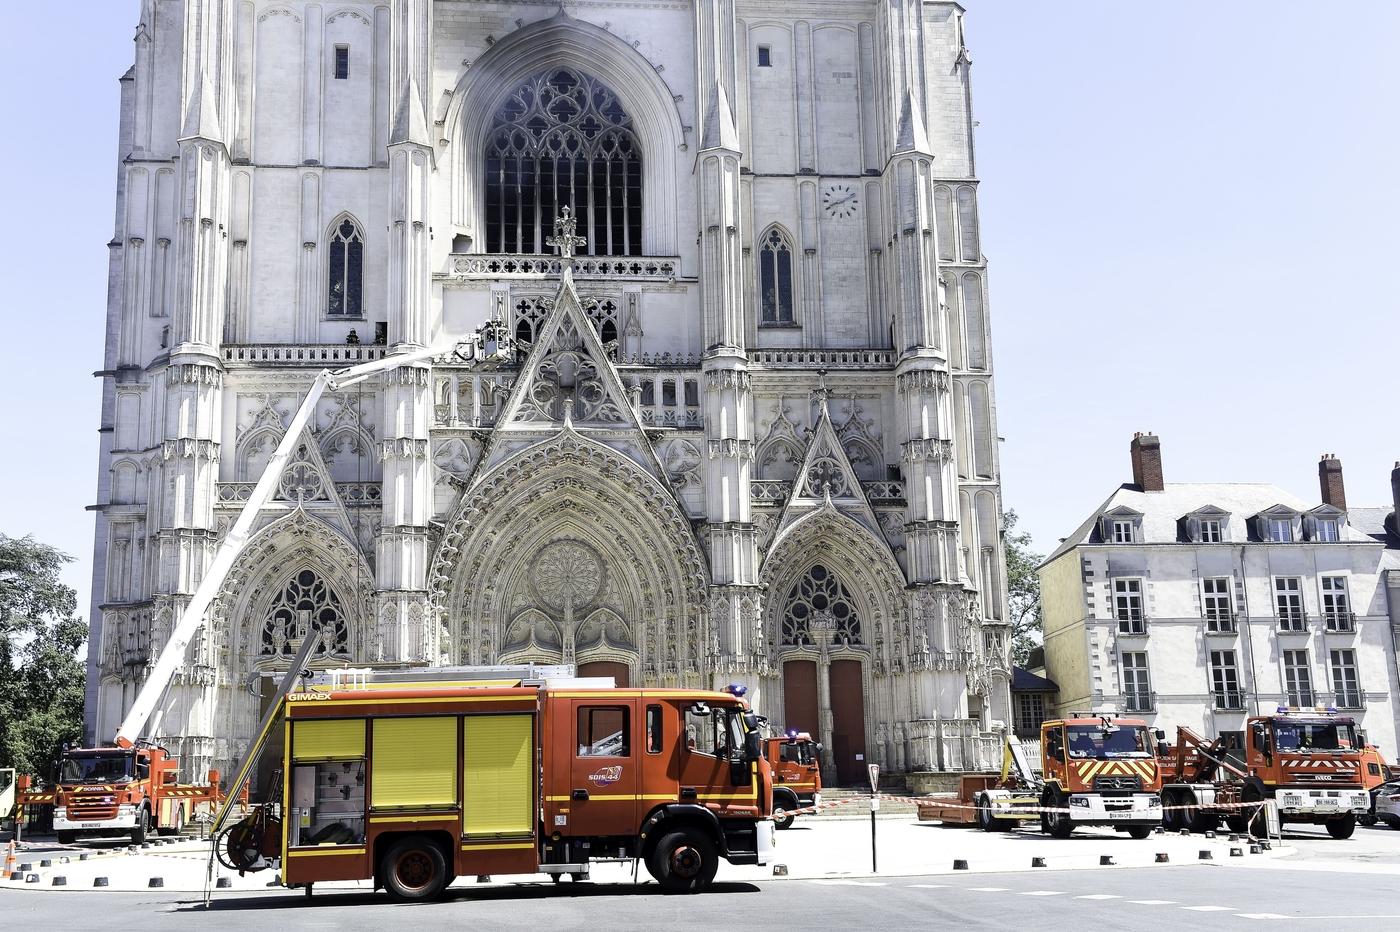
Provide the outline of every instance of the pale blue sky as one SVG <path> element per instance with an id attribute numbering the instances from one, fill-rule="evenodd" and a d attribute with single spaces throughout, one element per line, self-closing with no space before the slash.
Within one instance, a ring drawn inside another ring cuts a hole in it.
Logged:
<path id="1" fill-rule="evenodd" d="M 1387 504 L 1389 466 L 1400 457 L 1400 422 L 1394 386 L 1400 371 L 1400 310 L 1388 268 L 1397 268 L 1400 3 L 1208 2 L 1161 4 L 1083 0 L 1075 4 L 968 0 L 985 251 L 991 261 L 990 292 L 1006 500 L 1046 552 L 1130 474 L 1127 445 L 1134 429 L 1162 435 L 1167 481 L 1269 481 L 1316 501 L 1316 460 L 1323 451 L 1342 457 L 1352 505 Z M 87 599 L 99 393 L 108 242 L 112 234 L 118 79 L 130 64 L 138 0 L 82 0 L 75 4 L 15 4 L 0 43 L 2 202 L 10 219 L 0 227 L 0 260 L 8 293 L 0 351 L 0 533 L 32 533 L 79 558 L 67 577 Z"/>

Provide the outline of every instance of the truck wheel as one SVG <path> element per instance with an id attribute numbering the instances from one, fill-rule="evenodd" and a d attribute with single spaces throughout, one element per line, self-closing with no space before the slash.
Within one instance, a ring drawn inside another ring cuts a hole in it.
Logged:
<path id="1" fill-rule="evenodd" d="M 1152 830 L 1152 826 L 1129 826 L 1127 832 L 1131 838 L 1138 840 L 1147 839 L 1150 835 Z"/>
<path id="2" fill-rule="evenodd" d="M 133 844 L 139 845 L 146 842 L 148 833 L 150 829 L 150 818 L 149 811 L 143 806 L 138 812 L 135 825 L 131 830 L 130 836 Z"/>
<path id="3" fill-rule="evenodd" d="M 59 844 L 66 845 L 71 845 L 75 843 L 77 836 L 75 832 L 69 831 L 56 832 L 56 839 Z"/>
<path id="4" fill-rule="evenodd" d="M 665 893 L 694 893 L 704 889 L 713 879 L 719 865 L 715 847 L 708 837 L 693 829 L 683 829 L 665 834 L 658 842 L 647 861 L 649 871 Z"/>
<path id="5" fill-rule="evenodd" d="M 773 820 L 777 830 L 787 830 L 793 823 L 796 817 L 791 811 L 800 807 L 796 798 L 787 791 L 774 793 L 774 801 Z"/>
<path id="6" fill-rule="evenodd" d="M 163 826 L 157 829 L 159 835 L 164 836 L 177 836 L 182 833 L 184 824 L 183 807 L 176 806 L 173 825 L 167 827 Z"/>
<path id="7" fill-rule="evenodd" d="M 1390 829 L 1400 830 L 1400 818 L 1394 817 L 1387 817 L 1382 820 Z"/>
<path id="8" fill-rule="evenodd" d="M 984 795 L 980 795 L 975 798 L 974 804 L 977 808 L 977 824 L 983 830 L 987 832 L 997 831 L 999 827 L 991 809 L 990 800 Z"/>
<path id="9" fill-rule="evenodd" d="M 380 875 L 383 879 L 383 884 L 390 897 L 397 901 L 421 901 L 431 899 L 440 894 L 447 884 L 448 874 L 445 857 L 439 848 L 421 836 L 411 836 L 398 840 L 387 852 L 381 864 Z"/>
<path id="10" fill-rule="evenodd" d="M 1056 811 L 1042 815 L 1042 826 L 1044 831 L 1053 837 L 1061 839 L 1069 838 L 1075 828 L 1068 812 Z M 1059 792 L 1052 792 L 1042 801 L 1042 805 L 1048 808 L 1063 809 L 1068 808 L 1068 798 Z"/>
<path id="11" fill-rule="evenodd" d="M 1325 823 L 1329 835 L 1334 839 L 1340 840 L 1349 838 L 1353 835 L 1356 824 L 1355 815 L 1350 813 L 1343 818 L 1331 820 Z"/>

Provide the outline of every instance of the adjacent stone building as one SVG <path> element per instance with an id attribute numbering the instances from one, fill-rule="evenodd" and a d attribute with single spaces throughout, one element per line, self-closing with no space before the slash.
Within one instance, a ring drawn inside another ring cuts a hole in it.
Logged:
<path id="1" fill-rule="evenodd" d="M 484 0 L 144 0 L 121 99 L 116 226 L 111 255 L 88 707 L 90 736 L 110 736 L 317 371 L 380 358 L 500 319 L 519 342 L 517 363 L 487 373 L 449 354 L 326 397 L 167 700 L 156 731 L 194 774 L 239 756 L 293 641 L 319 621 L 320 664 L 423 665 L 563 660 L 634 685 L 745 682 L 774 721 L 820 734 L 833 779 L 856 781 L 870 761 L 894 771 L 958 770 L 998 760 L 995 726 L 1011 722 L 992 362 L 962 7 L 914 0 L 488 2 Z M 548 238 L 568 206 L 582 238 L 569 289 Z"/>
<path id="2" fill-rule="evenodd" d="M 1165 483 L 1158 437 L 1139 433 L 1130 443 L 1134 482 L 1119 487 L 1041 565 L 1045 674 L 1058 685 L 1057 710 L 1115 707 L 1169 730 L 1181 723 L 1209 736 L 1242 737 L 1247 716 L 1272 713 L 1277 706 L 1332 706 L 1351 713 L 1389 760 L 1397 756 L 1395 700 L 1400 693 L 1392 628 L 1384 582 L 1385 544 L 1352 525 L 1346 506 L 1341 462 L 1329 454 L 1318 463 L 1322 503 L 1308 503 L 1268 483 Z"/>

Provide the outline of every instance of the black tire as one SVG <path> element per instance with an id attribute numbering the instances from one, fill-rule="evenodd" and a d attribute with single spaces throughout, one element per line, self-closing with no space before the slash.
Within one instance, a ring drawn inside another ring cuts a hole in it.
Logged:
<path id="1" fill-rule="evenodd" d="M 980 828 L 987 832 L 997 831 L 1000 827 L 991 810 L 990 801 L 985 795 L 979 795 L 975 799 L 977 823 Z"/>
<path id="2" fill-rule="evenodd" d="M 1189 791 L 1183 796 L 1182 804 L 1191 807 L 1180 811 L 1184 826 L 1194 833 L 1202 834 L 1208 831 L 1215 831 L 1219 825 L 1219 815 L 1205 812 L 1198 806 L 1195 794 Z"/>
<path id="3" fill-rule="evenodd" d="M 1262 806 L 1252 806 L 1243 810 L 1241 815 L 1243 824 L 1243 828 L 1235 829 L 1233 820 L 1229 823 L 1233 831 L 1252 834 L 1255 826 L 1264 826 Z M 1242 801 L 1248 803 L 1261 803 L 1265 800 L 1263 794 L 1257 786 L 1250 784 L 1245 787 L 1242 794 Z"/>
<path id="4" fill-rule="evenodd" d="M 1042 813 L 1042 830 L 1055 838 L 1062 839 L 1069 838 L 1075 828 L 1068 812 Z M 1052 790 L 1042 798 L 1042 806 L 1049 808 L 1060 809 L 1067 809 L 1068 802 L 1067 797 L 1057 791 Z"/>
<path id="5" fill-rule="evenodd" d="M 670 832 L 661 837 L 647 859 L 648 870 L 664 892 L 669 894 L 696 893 L 706 888 L 712 882 L 718 867 L 718 856 L 713 842 L 705 835 L 694 829 L 683 829 Z"/>
<path id="6" fill-rule="evenodd" d="M 1152 826 L 1129 826 L 1127 832 L 1131 838 L 1138 840 L 1148 839 L 1152 831 Z"/>
<path id="7" fill-rule="evenodd" d="M 392 899 L 401 902 L 418 902 L 432 899 L 440 895 L 447 885 L 449 874 L 445 857 L 439 847 L 421 836 L 409 836 L 396 842 L 385 854 L 380 865 L 380 876 L 386 891 Z"/>
<path id="8" fill-rule="evenodd" d="M 1181 815 L 1181 810 L 1175 808 L 1179 803 L 1176 793 L 1163 793 L 1162 797 L 1163 811 L 1163 829 L 1169 833 L 1177 833 L 1183 826 Z"/>
<path id="9" fill-rule="evenodd" d="M 1342 818 L 1330 820 L 1325 823 L 1328 834 L 1334 839 L 1343 840 L 1351 837 L 1355 831 L 1356 823 L 1355 815 L 1350 813 Z"/>
<path id="10" fill-rule="evenodd" d="M 774 804 L 773 819 L 776 830 L 785 830 L 791 827 L 796 817 L 791 812 L 800 807 L 797 798 L 788 791 L 774 793 Z"/>
<path id="11" fill-rule="evenodd" d="M 174 823 L 170 826 L 162 826 L 157 829 L 158 834 L 162 836 L 178 836 L 182 833 L 184 825 L 183 806 L 176 806 L 175 810 Z"/>
<path id="12" fill-rule="evenodd" d="M 68 831 L 56 832 L 56 839 L 59 844 L 66 845 L 71 845 L 75 843 L 77 838 L 76 832 Z"/>
<path id="13" fill-rule="evenodd" d="M 1400 817 L 1384 817 L 1381 821 L 1390 828 L 1396 830 L 1400 830 Z"/>
<path id="14" fill-rule="evenodd" d="M 131 830 L 130 835 L 132 844 L 140 845 L 146 842 L 150 828 L 150 815 L 148 810 L 143 806 L 138 812 L 135 826 Z"/>

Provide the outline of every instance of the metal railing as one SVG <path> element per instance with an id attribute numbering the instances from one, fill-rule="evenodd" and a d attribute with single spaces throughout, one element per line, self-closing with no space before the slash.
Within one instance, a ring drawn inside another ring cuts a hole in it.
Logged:
<path id="1" fill-rule="evenodd" d="M 1304 609 L 1284 606 L 1277 606 L 1277 616 L 1280 630 L 1288 632 L 1301 632 L 1306 631 L 1307 615 Z"/>
<path id="2" fill-rule="evenodd" d="M 1125 711 L 1136 712 L 1149 712 L 1155 710 L 1155 693 L 1149 690 L 1143 691 L 1124 692 L 1123 697 L 1123 706 Z"/>
<path id="3" fill-rule="evenodd" d="M 1147 619 L 1144 612 L 1140 609 L 1128 609 L 1118 608 L 1115 613 L 1118 621 L 1118 630 L 1120 634 L 1133 635 L 1146 635 Z"/>
<path id="4" fill-rule="evenodd" d="M 1237 630 L 1237 616 L 1232 610 L 1219 610 L 1207 609 L 1202 612 L 1206 625 L 1206 630 L 1210 633 L 1227 633 L 1234 634 Z"/>
<path id="5" fill-rule="evenodd" d="M 1364 708 L 1363 696 L 1359 689 L 1338 688 L 1334 694 L 1335 706 L 1340 709 L 1358 710 Z"/>
<path id="6" fill-rule="evenodd" d="M 1327 632 L 1353 632 L 1355 628 L 1355 614 L 1347 610 L 1324 610 L 1325 627 Z"/>
<path id="7" fill-rule="evenodd" d="M 1231 711 L 1243 710 L 1245 706 L 1244 694 L 1238 689 L 1217 689 L 1213 691 L 1214 708 L 1218 710 Z"/>

